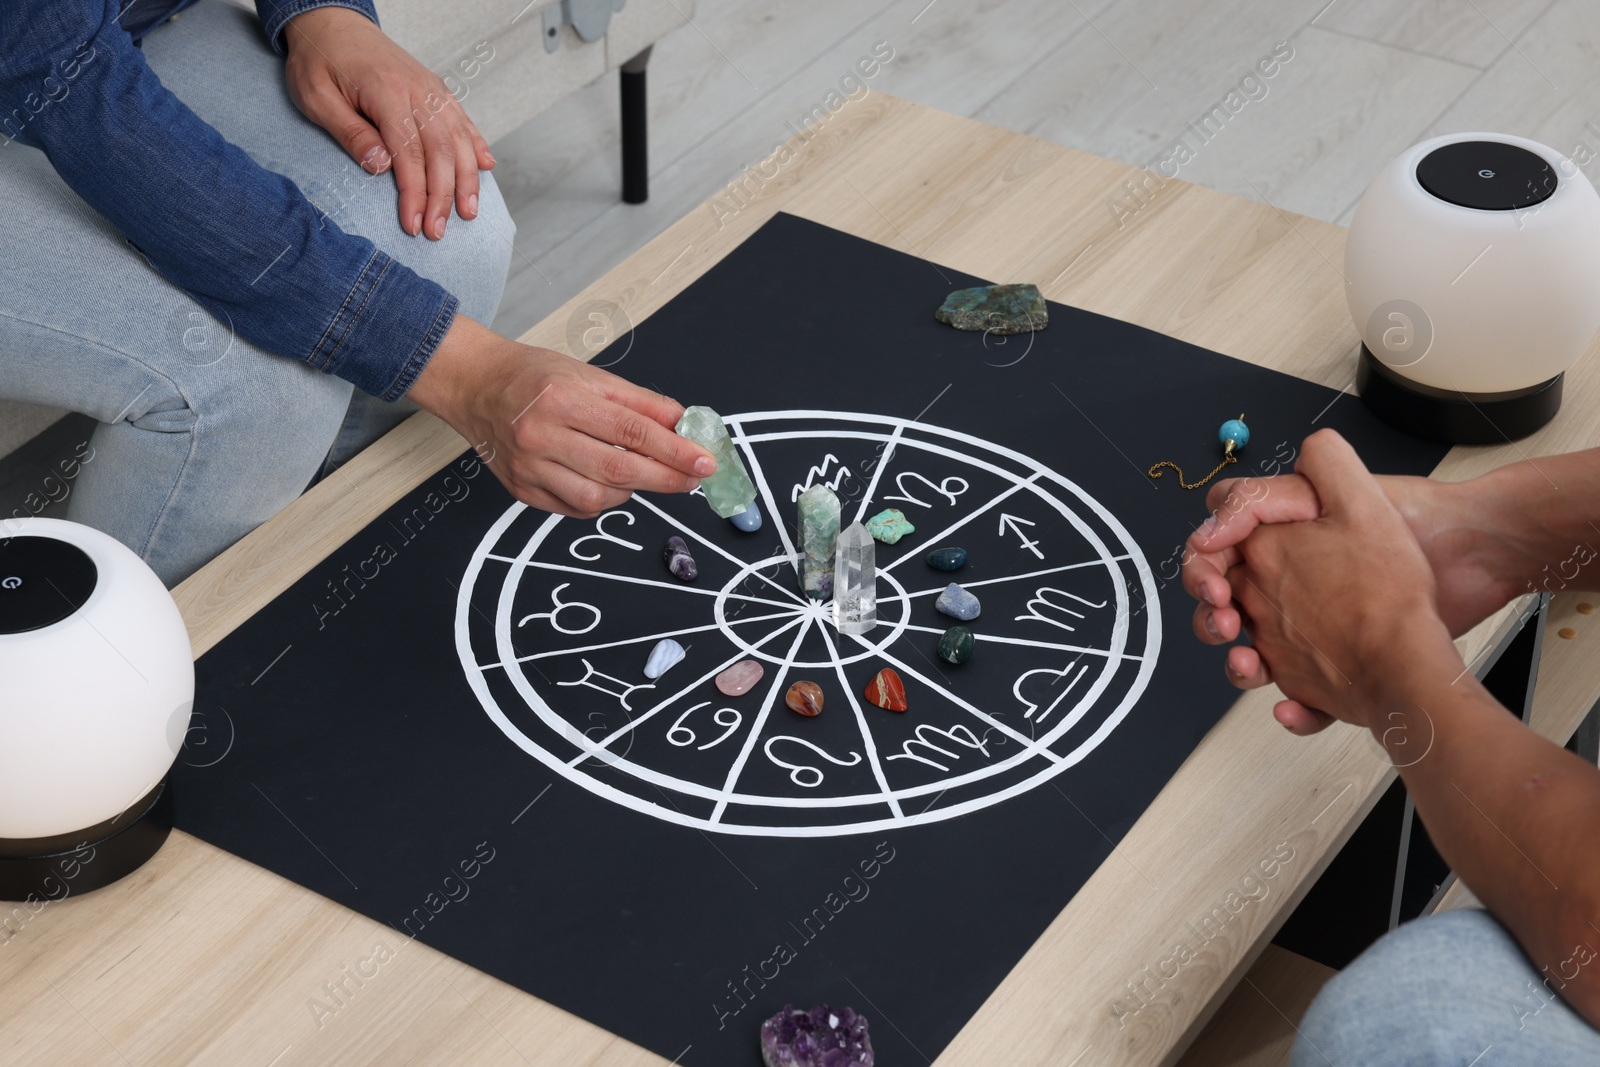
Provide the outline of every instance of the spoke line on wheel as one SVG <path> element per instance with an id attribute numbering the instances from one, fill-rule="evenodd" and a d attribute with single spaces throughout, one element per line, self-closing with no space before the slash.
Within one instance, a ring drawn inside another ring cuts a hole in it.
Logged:
<path id="1" fill-rule="evenodd" d="M 840 682 L 861 730 L 869 763 L 876 779 L 895 818 L 903 818 L 903 813 L 898 800 L 889 786 L 878 755 L 874 738 L 867 723 L 865 714 L 855 693 L 846 676 L 841 658 L 825 623 L 818 627 L 826 643 Z"/>
<path id="2" fill-rule="evenodd" d="M 557 656 L 596 651 L 676 637 L 702 632 L 721 629 L 723 624 L 715 622 L 698 626 L 657 633 L 639 637 L 566 649 L 551 650 L 517 658 L 515 662 L 520 663 Z M 728 619 L 727 625 L 736 625 L 791 617 L 797 615 L 798 611 L 791 610 L 758 616 Z M 503 667 L 503 662 L 481 665 L 480 669 Z"/>
<path id="3" fill-rule="evenodd" d="M 1118 653 L 1114 656 L 1109 650 L 1090 647 L 1039 641 L 979 633 L 975 632 L 973 636 L 977 640 L 1093 655 L 1110 658 L 1118 658 L 1141 663 L 1145 657 L 1127 653 Z M 939 628 L 912 624 L 907 624 L 907 630 L 937 635 L 942 635 L 948 631 Z"/>
<path id="4" fill-rule="evenodd" d="M 1043 471 L 1037 471 L 1027 478 L 1019 482 L 969 513 L 964 517 L 922 542 L 922 547 L 905 553 L 881 569 L 887 572 L 906 560 L 920 555 L 923 547 L 936 544 L 957 530 L 1017 493 L 1031 486 L 1043 475 Z"/>
<path id="5" fill-rule="evenodd" d="M 741 649 L 736 653 L 670 696 L 669 696 L 605 738 L 597 747 L 605 750 L 615 741 L 643 724 L 675 701 L 735 663 L 749 656 L 748 650 Z M 776 629 L 752 645 L 751 649 L 758 648 L 793 626 L 806 622 L 810 616 L 801 613 L 792 621 Z M 583 760 L 595 756 L 593 752 L 587 752 L 568 761 L 568 766 L 575 766 Z M 806 629 L 803 625 L 800 632 L 803 636 Z"/>
<path id="6" fill-rule="evenodd" d="M 752 476 L 767 511 L 767 515 L 774 524 L 798 578 L 801 573 L 799 555 L 789 533 L 783 514 L 779 510 L 759 462 L 739 420 L 735 418 L 729 421 L 734 433 L 733 438 L 743 451 Z"/>
<path id="7" fill-rule="evenodd" d="M 635 493 L 634 500 L 656 514 L 683 533 L 729 560 L 742 570 L 751 565 L 747 562 L 710 541 L 694 530 L 678 521 L 655 505 Z M 807 600 L 796 590 L 785 586 L 763 573 L 759 564 L 749 572 L 762 579 L 803 607 Z"/>
<path id="8" fill-rule="evenodd" d="M 699 595 L 715 597 L 719 596 L 765 604 L 773 607 L 793 609 L 793 603 L 736 593 L 724 593 L 720 590 L 704 589 L 682 583 L 647 579 L 584 569 L 567 565 L 531 560 L 520 562 L 512 558 L 489 553 L 486 557 L 525 567 L 560 571 L 634 584 L 671 589 Z"/>
<path id="9" fill-rule="evenodd" d="M 1105 565 L 1131 559 L 1131 553 L 1104 559 L 1097 559 L 1009 576 L 960 583 L 964 589 L 1049 575 L 1072 570 Z M 879 603 L 903 600 L 942 593 L 946 587 L 940 587 L 877 598 Z"/>
<path id="10" fill-rule="evenodd" d="M 897 423 L 893 432 L 885 446 L 856 513 L 854 522 L 862 522 L 875 493 L 881 477 L 893 454 L 896 445 L 902 437 L 905 428 L 903 423 Z"/>
<path id="11" fill-rule="evenodd" d="M 877 653 L 894 667 L 944 696 L 959 707 L 1019 742 L 1026 750 L 1057 763 L 1063 762 L 1063 757 L 1050 750 L 1039 745 L 1034 739 L 1020 733 L 960 698 L 946 688 L 940 686 L 904 662 L 883 649 L 878 649 Z M 857 642 L 870 649 L 872 645 L 859 635 L 851 635 Z"/>
<path id="12" fill-rule="evenodd" d="M 808 614 L 801 617 L 806 624 L 801 626 L 789 651 L 777 671 L 760 710 L 742 747 L 727 776 L 720 797 L 708 821 L 713 824 L 719 823 L 728 803 L 729 796 L 734 793 L 737 781 L 757 741 L 790 669 L 790 664 L 797 656 L 801 643 L 815 617 Z"/>

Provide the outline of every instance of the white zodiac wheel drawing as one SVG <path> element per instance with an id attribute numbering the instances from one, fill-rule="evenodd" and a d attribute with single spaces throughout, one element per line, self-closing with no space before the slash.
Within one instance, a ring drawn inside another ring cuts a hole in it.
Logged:
<path id="1" fill-rule="evenodd" d="M 724 418 L 756 484 L 764 525 L 750 534 L 715 516 L 698 495 L 636 496 L 594 520 L 567 519 L 514 504 L 477 545 L 459 588 L 456 616 L 457 651 L 468 683 L 496 728 L 538 762 L 599 797 L 665 821 L 710 832 L 765 836 L 834 836 L 928 823 L 983 809 L 1035 788 L 1088 758 L 1131 712 L 1155 669 L 1162 639 L 1158 588 L 1142 550 L 1115 517 L 1072 481 L 1029 456 L 961 432 L 907 419 L 834 411 L 797 410 L 744 413 Z M 842 635 L 832 623 L 832 605 L 805 598 L 799 587 L 793 499 L 819 481 L 840 495 L 845 524 L 897 507 L 917 529 L 895 545 L 878 544 L 878 625 L 864 636 Z M 973 657 L 957 667 L 934 654 L 941 634 L 956 622 L 933 609 L 936 596 L 953 580 L 982 599 Z M 865 700 L 866 684 L 885 666 L 902 676 L 910 707 L 898 714 Z M 687 541 L 700 569 L 698 580 L 684 584 L 667 571 L 660 549 L 671 534 Z M 748 692 L 730 698 L 714 687 L 718 674 L 744 659 L 761 663 L 765 674 Z M 823 714 L 805 718 L 785 707 L 784 692 L 800 679 L 818 683 L 826 696 Z M 686 646 L 686 658 L 654 681 L 642 674 L 650 648 L 669 636 Z M 930 549 L 956 545 L 968 549 L 968 564 L 954 574 L 933 569 L 924 559 Z"/>

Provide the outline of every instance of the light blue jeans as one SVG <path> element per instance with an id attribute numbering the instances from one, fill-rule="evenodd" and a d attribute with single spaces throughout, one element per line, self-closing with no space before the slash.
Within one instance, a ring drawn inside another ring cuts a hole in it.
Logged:
<path id="1" fill-rule="evenodd" d="M 1572 1064 L 1600 1064 L 1600 1034 L 1556 996 L 1559 980 L 1538 972 L 1509 933 L 1486 912 L 1474 908 L 1408 922 L 1381 939 L 1326 985 L 1302 1021 L 1290 1064 L 1294 1067 L 1547 1067 Z"/>
<path id="2" fill-rule="evenodd" d="M 142 556 L 169 586 L 175 584 L 296 498 L 319 474 L 336 467 L 416 410 L 407 401 L 383 404 L 336 378 L 245 343 L 161 275 L 56 176 L 43 152 L 13 143 L 0 150 L 0 202 L 6 205 L 4 254 L 0 254 L 0 397 L 84 412 L 100 421 L 68 499 L 67 517 L 110 533 Z M 182 101 L 261 164 L 288 177 L 341 228 L 361 235 L 459 297 L 462 313 L 488 324 L 499 303 L 513 249 L 514 226 L 491 176 L 483 173 L 478 219 L 451 218 L 443 241 L 409 237 L 399 227 L 394 177 L 364 173 L 327 133 L 304 118 L 286 95 L 282 58 L 270 51 L 254 16 L 230 5 L 206 2 L 152 31 L 142 44 L 153 70 Z"/>

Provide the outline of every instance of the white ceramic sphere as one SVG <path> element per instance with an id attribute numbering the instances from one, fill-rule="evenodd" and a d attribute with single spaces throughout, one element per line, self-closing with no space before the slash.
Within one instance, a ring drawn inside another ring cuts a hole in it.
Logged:
<path id="1" fill-rule="evenodd" d="M 1377 176 L 1360 201 L 1348 235 L 1345 263 L 1348 307 L 1367 347 L 1392 370 L 1418 384 L 1476 394 L 1531 388 L 1567 370 L 1600 330 L 1600 197 L 1577 165 L 1557 151 L 1529 139 L 1502 134 L 1468 133 L 1432 138 L 1408 149 Z M 1464 141 L 1491 141 L 1517 146 L 1542 157 L 1557 173 L 1557 190 L 1542 203 L 1518 210 L 1480 210 L 1446 202 L 1426 192 L 1416 176 L 1418 162 L 1441 146 Z M 1402 321 L 1416 316 L 1404 307 L 1375 317 L 1380 307 L 1402 301 L 1421 311 L 1426 321 Z M 1418 339 L 1407 350 L 1407 329 Z M 1399 345 L 1383 343 L 1386 331 Z"/>
<path id="2" fill-rule="evenodd" d="M 159 578 L 139 557 L 115 539 L 81 524 L 42 518 L 0 521 L 0 537 L 42 536 L 69 543 L 84 552 L 97 567 L 97 583 L 83 607 L 65 619 L 39 629 L 0 637 L 0 838 L 38 838 L 73 833 L 115 817 L 154 788 L 174 763 L 187 731 L 194 693 L 193 655 L 183 618 Z M 0 581 L 4 581 L 4 554 L 0 551 Z"/>

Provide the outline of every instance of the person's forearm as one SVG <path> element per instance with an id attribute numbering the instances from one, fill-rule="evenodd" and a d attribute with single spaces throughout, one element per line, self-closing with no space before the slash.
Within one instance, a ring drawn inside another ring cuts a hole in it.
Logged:
<path id="1" fill-rule="evenodd" d="M 1600 1026 L 1600 853 L 1593 844 L 1600 839 L 1600 770 L 1536 734 L 1495 701 L 1470 674 L 1452 682 L 1448 657 L 1414 656 L 1408 681 L 1371 728 L 1399 767 L 1410 796 L 1443 858 L 1517 939 L 1541 973 L 1550 992 L 1560 995 L 1591 1024 Z"/>
<path id="2" fill-rule="evenodd" d="M 1525 591 L 1600 590 L 1600 566 L 1593 562 L 1600 557 L 1600 448 L 1509 464 L 1471 483 L 1473 498 L 1481 501 L 1518 555 L 1527 559 L 1529 573 L 1522 575 Z"/>

